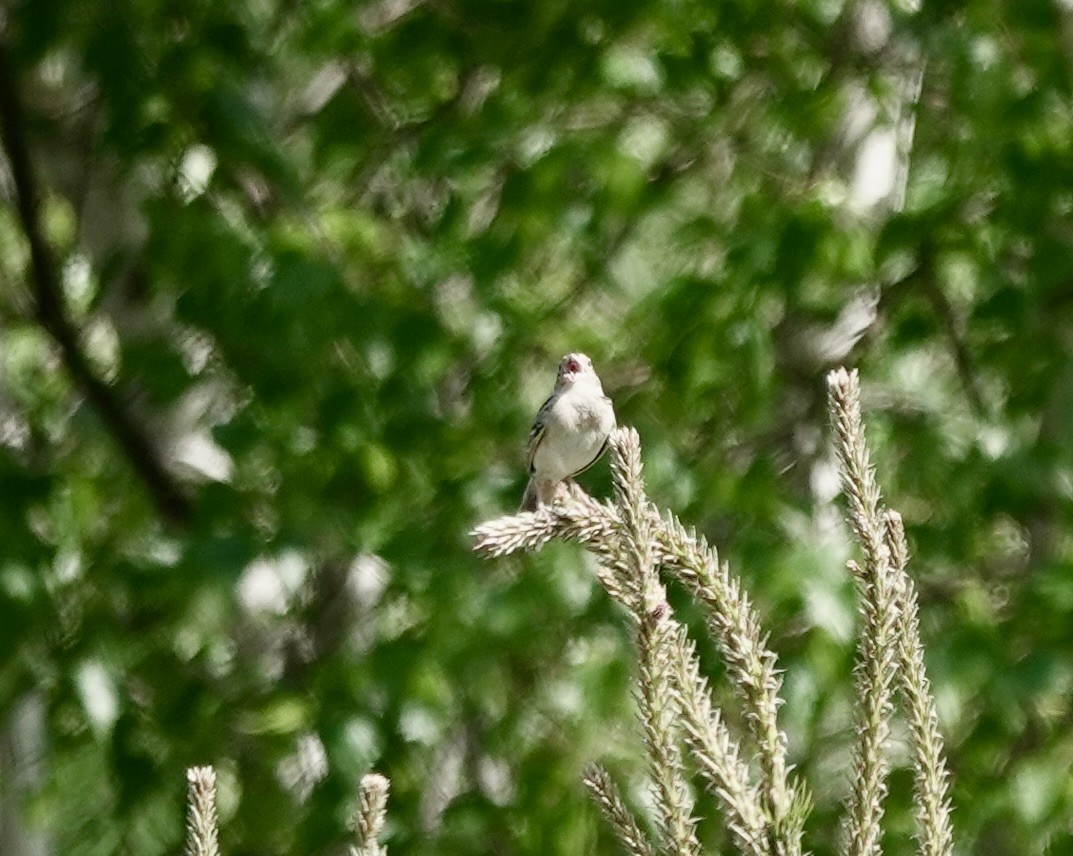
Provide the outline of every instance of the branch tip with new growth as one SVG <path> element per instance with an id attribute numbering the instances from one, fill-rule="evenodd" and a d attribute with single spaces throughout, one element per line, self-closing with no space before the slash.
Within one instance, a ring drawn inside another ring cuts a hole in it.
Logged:
<path id="1" fill-rule="evenodd" d="M 857 372 L 839 368 L 828 375 L 829 409 L 851 528 L 861 548 L 862 560 L 847 563 L 858 589 L 862 624 L 858 643 L 856 724 L 857 738 L 853 754 L 853 785 L 848 801 L 845 829 L 850 856 L 878 856 L 881 852 L 882 831 L 888 762 L 885 752 L 890 730 L 895 685 L 899 688 L 907 708 L 914 760 L 918 842 L 926 856 L 950 856 L 953 842 L 943 746 L 923 658 L 915 587 L 907 572 L 908 549 L 901 515 L 883 506 L 865 438 Z"/>
<path id="2" fill-rule="evenodd" d="M 212 766 L 191 767 L 187 770 L 188 792 L 188 804 L 186 856 L 219 856 L 217 815 L 216 808 L 216 773 Z"/>
<path id="3" fill-rule="evenodd" d="M 661 852 L 698 853 L 690 783 L 685 773 L 680 745 L 683 739 L 723 809 L 728 827 L 744 854 L 792 856 L 801 853 L 801 831 L 808 799 L 800 785 L 791 782 L 784 736 L 776 723 L 780 682 L 774 653 L 768 648 L 756 614 L 740 584 L 711 548 L 669 513 L 662 518 L 644 492 L 639 438 L 635 430 L 621 427 L 609 439 L 615 503 L 599 502 L 581 492 L 534 513 L 512 515 L 483 523 L 473 531 L 476 551 L 489 557 L 534 550 L 557 538 L 579 541 L 598 557 L 597 581 L 633 615 L 639 668 L 637 695 L 659 822 Z M 742 761 L 699 671 L 694 649 L 668 604 L 659 568 L 674 576 L 706 609 L 709 627 L 727 663 L 730 679 L 745 708 L 745 718 L 757 743 L 761 782 L 754 786 L 748 765 Z M 625 848 L 632 853 L 635 845 L 619 834 Z"/>
<path id="4" fill-rule="evenodd" d="M 697 766 L 717 798 L 739 851 L 752 856 L 797 856 L 810 799 L 804 786 L 792 778 L 784 734 L 777 726 L 781 672 L 746 591 L 712 547 L 670 513 L 661 516 L 643 493 L 639 437 L 632 429 L 618 429 L 610 441 L 615 503 L 600 502 L 579 491 L 539 512 L 502 517 L 475 527 L 475 551 L 490 557 L 535 550 L 555 538 L 578 541 L 598 557 L 598 582 L 634 616 L 639 665 L 637 694 L 660 822 L 660 852 L 691 853 L 695 851 L 692 806 L 675 742 L 683 737 Z M 879 856 L 888 763 L 884 752 L 890 729 L 895 686 L 905 701 L 913 745 L 918 842 L 924 856 L 951 856 L 952 842 L 948 776 L 935 707 L 924 667 L 915 587 L 905 570 L 909 552 L 900 514 L 884 507 L 864 436 L 858 375 L 840 368 L 828 376 L 829 407 L 851 528 L 861 547 L 861 560 L 846 563 L 856 581 L 863 623 L 858 646 L 856 719 L 857 734 L 846 826 L 850 856 Z M 672 575 L 705 608 L 707 627 L 718 646 L 757 750 L 759 782 L 743 761 L 699 670 L 694 648 L 667 603 L 658 568 Z M 651 852 L 604 770 L 587 775 L 586 782 L 628 853 Z"/>
<path id="5" fill-rule="evenodd" d="M 359 789 L 358 807 L 354 820 L 354 826 L 357 845 L 350 848 L 350 856 L 385 856 L 387 848 L 379 843 L 378 839 L 383 830 L 390 787 L 390 782 L 385 776 L 374 772 L 362 777 Z"/>

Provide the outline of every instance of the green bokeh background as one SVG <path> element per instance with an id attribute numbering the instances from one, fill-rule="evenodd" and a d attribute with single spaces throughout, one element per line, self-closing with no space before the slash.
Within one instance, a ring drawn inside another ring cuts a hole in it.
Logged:
<path id="1" fill-rule="evenodd" d="M 566 854 L 618 852 L 578 781 L 585 762 L 604 759 L 638 806 L 646 793 L 632 713 L 629 629 L 592 579 L 590 559 L 570 544 L 495 563 L 473 557 L 469 529 L 515 507 L 523 489 L 523 440 L 564 351 L 592 355 L 622 422 L 640 430 L 650 495 L 713 541 L 751 591 L 786 673 L 784 719 L 793 760 L 816 796 L 805 844 L 818 856 L 835 853 L 850 744 L 855 615 L 824 411 L 824 372 L 842 362 L 862 370 L 869 435 L 888 502 L 905 516 L 922 601 L 922 631 L 951 763 L 959 854 L 1073 853 L 1073 730 L 1073 11 L 1061 2 L 863 2 L 409 1 L 25 0 L 8 4 L 5 40 L 26 114 L 24 133 L 42 188 L 44 228 L 84 350 L 192 502 L 190 519 L 170 525 L 34 317 L 28 252 L 5 169 L 0 224 L 0 809 L 4 843 L 75 856 L 180 852 L 186 765 L 217 765 L 225 854 L 337 854 L 361 774 L 374 767 L 392 779 L 388 840 L 393 854 Z M 895 729 L 886 853 L 912 854 L 912 805 L 904 730 Z M 886 165 L 908 171 L 877 199 L 862 200 L 861 183 Z M 728 850 L 713 801 L 701 798 L 704 840 Z M 733 723 L 737 714 L 710 642 L 700 648 Z M 596 494 L 608 491 L 606 466 L 582 477 Z M 692 606 L 676 592 L 675 607 L 696 624 Z M 885 139 L 894 156 L 868 158 Z"/>

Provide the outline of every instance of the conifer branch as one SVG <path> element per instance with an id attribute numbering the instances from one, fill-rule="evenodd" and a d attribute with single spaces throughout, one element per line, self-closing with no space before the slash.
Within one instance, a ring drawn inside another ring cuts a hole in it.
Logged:
<path id="1" fill-rule="evenodd" d="M 220 856 L 218 841 L 218 824 L 216 806 L 216 774 L 214 768 L 210 766 L 191 767 L 187 770 L 188 792 L 188 802 L 186 856 Z"/>
<path id="2" fill-rule="evenodd" d="M 651 843 L 641 829 L 633 813 L 629 810 L 608 771 L 600 765 L 593 764 L 586 770 L 583 780 L 591 795 L 626 852 L 632 856 L 656 856 L 656 852 Z"/>
<path id="3" fill-rule="evenodd" d="M 880 856 L 882 825 L 887 785 L 888 762 L 885 753 L 893 710 L 892 693 L 898 663 L 897 642 L 899 615 L 899 593 L 885 542 L 879 492 L 864 436 L 857 373 L 840 369 L 828 375 L 829 411 L 835 434 L 835 447 L 840 466 L 842 486 L 847 499 L 850 526 L 861 548 L 863 563 L 848 563 L 857 585 L 863 622 L 859 637 L 857 662 L 855 673 L 857 689 L 856 738 L 853 754 L 853 783 L 849 797 L 845 829 L 850 856 Z"/>
<path id="4" fill-rule="evenodd" d="M 888 509 L 883 516 L 885 541 L 891 558 L 892 571 L 900 578 L 901 605 L 898 632 L 898 648 L 899 682 L 909 724 L 915 777 L 914 781 L 917 821 L 917 838 L 922 856 L 950 856 L 953 849 L 953 834 L 948 780 L 943 739 L 938 726 L 938 717 L 925 665 L 919 623 L 919 607 L 915 583 L 906 570 L 909 555 L 901 515 Z"/>
<path id="5" fill-rule="evenodd" d="M 349 856 L 386 856 L 388 848 L 378 842 L 385 821 L 390 782 L 385 776 L 377 773 L 369 773 L 362 777 L 360 784 L 358 805 L 354 820 L 354 830 L 357 843 L 349 848 Z"/>

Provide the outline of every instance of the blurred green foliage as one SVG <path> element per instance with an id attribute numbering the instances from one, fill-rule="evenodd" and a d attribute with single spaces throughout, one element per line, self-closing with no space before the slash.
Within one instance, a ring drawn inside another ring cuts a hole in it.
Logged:
<path id="1" fill-rule="evenodd" d="M 854 615 L 823 415 L 825 369 L 842 360 L 861 368 L 881 485 L 907 522 L 921 592 L 923 631 L 955 779 L 955 823 L 964 853 L 1027 854 L 1073 847 L 1073 430 L 1073 12 L 1051 0 L 910 4 L 870 2 L 439 2 L 13 0 L 5 37 L 26 114 L 24 134 L 44 189 L 43 227 L 62 277 L 66 307 L 92 365 L 154 444 L 194 508 L 188 523 L 170 526 L 33 314 L 29 255 L 13 204 L 0 209 L 0 705 L 10 741 L 37 727 L 43 771 L 16 808 L 57 854 L 176 853 L 182 835 L 183 767 L 210 762 L 219 768 L 225 853 L 336 853 L 361 774 L 372 766 L 392 778 L 388 839 L 393 853 L 615 853 L 578 780 L 584 762 L 602 757 L 643 801 L 624 618 L 600 596 L 581 551 L 561 546 L 524 561 L 481 563 L 470 554 L 469 528 L 517 505 L 526 432 L 564 351 L 593 355 L 623 422 L 641 431 L 651 495 L 709 536 L 753 591 L 787 674 L 784 719 L 794 760 L 817 797 L 805 843 L 819 856 L 835 853 L 848 750 Z M 867 127 L 901 127 L 915 115 L 904 202 L 858 203 Z M 887 853 L 911 853 L 910 769 L 896 740 Z M 702 811 L 708 841 L 722 840 L 717 816 Z M 595 470 L 585 485 L 606 492 L 607 471 Z"/>

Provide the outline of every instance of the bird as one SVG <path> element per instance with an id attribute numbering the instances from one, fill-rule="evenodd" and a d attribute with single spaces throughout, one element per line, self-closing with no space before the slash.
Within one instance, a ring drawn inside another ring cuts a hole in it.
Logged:
<path id="1" fill-rule="evenodd" d="M 555 500 L 563 483 L 592 466 L 603 454 L 616 423 L 612 402 L 605 394 L 591 359 L 583 353 L 569 353 L 560 360 L 554 390 L 539 410 L 529 435 L 527 446 L 527 465 L 530 478 L 523 496 L 520 511 L 535 511 Z"/>

